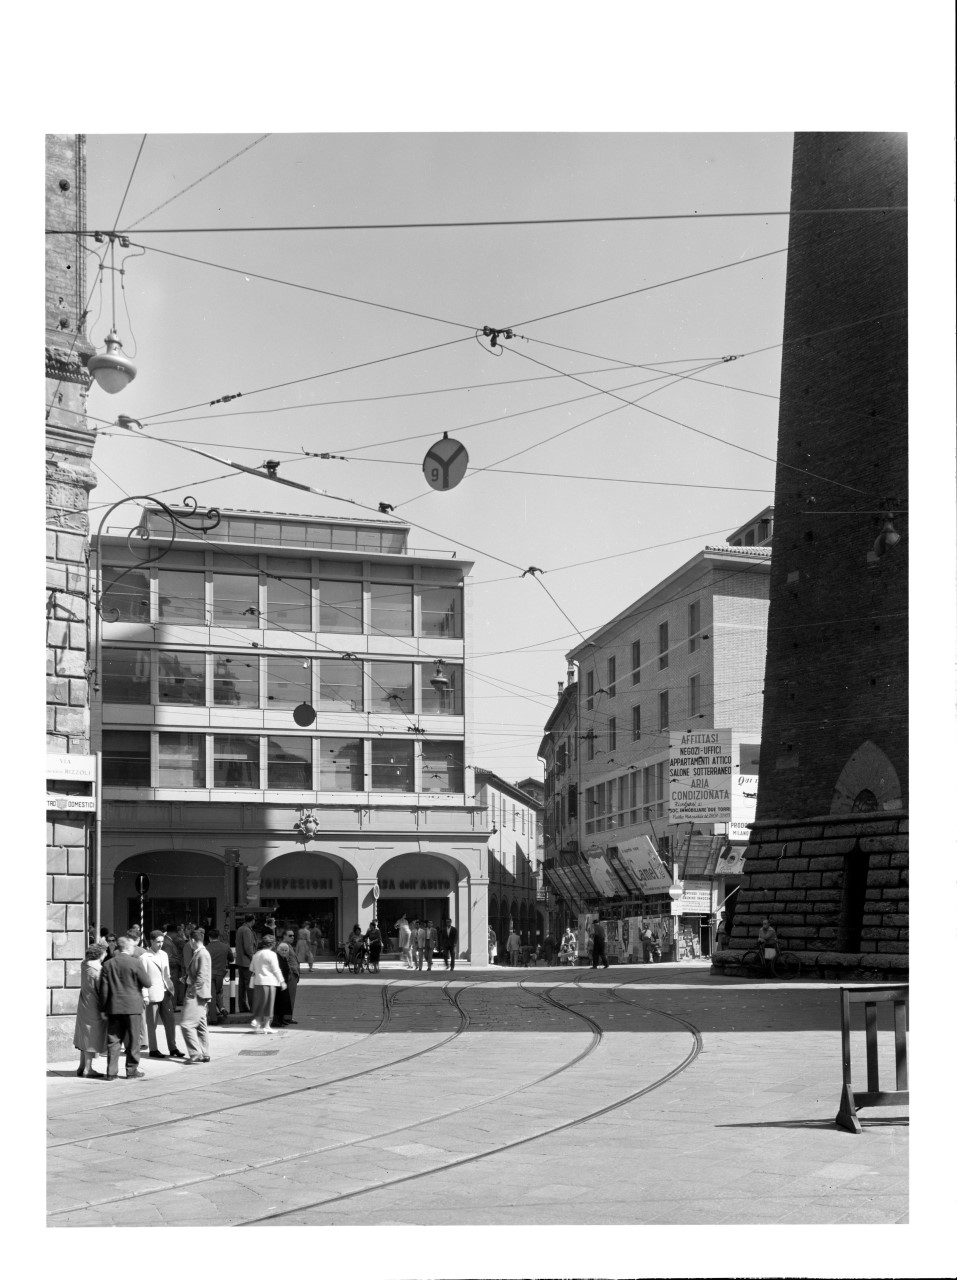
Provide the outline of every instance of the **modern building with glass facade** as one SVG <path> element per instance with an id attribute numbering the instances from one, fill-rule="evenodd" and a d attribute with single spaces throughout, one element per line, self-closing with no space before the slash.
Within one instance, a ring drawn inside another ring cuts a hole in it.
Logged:
<path id="1" fill-rule="evenodd" d="M 229 927 L 241 908 L 272 909 L 279 918 L 318 921 L 330 950 L 356 922 L 365 929 L 375 913 L 388 935 L 401 913 L 456 921 L 462 956 L 486 957 L 489 822 L 475 798 L 469 759 L 466 579 L 472 564 L 445 555 L 409 553 L 408 527 L 390 519 L 349 520 L 224 510 L 218 525 L 204 533 L 183 529 L 158 508 L 145 511 L 137 537 L 105 530 L 97 550 L 100 589 L 94 739 L 102 758 L 102 813 L 95 872 L 98 920 L 120 928 L 139 915 L 136 876 L 149 875 L 148 924 L 192 919 Z"/>

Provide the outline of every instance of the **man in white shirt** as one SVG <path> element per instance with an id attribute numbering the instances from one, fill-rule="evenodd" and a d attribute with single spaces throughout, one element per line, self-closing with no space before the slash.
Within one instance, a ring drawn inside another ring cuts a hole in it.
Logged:
<path id="1" fill-rule="evenodd" d="M 161 930 L 154 930 L 150 935 L 150 948 L 142 954 L 141 962 L 144 973 L 150 985 L 144 995 L 146 1000 L 145 1015 L 150 1058 L 163 1058 L 167 1055 L 159 1051 L 156 1032 L 157 1021 L 162 1021 L 168 1045 L 168 1057 L 185 1057 L 183 1053 L 176 1048 L 173 1009 L 174 986 L 170 971 L 168 955 L 163 948 L 165 933 Z"/>

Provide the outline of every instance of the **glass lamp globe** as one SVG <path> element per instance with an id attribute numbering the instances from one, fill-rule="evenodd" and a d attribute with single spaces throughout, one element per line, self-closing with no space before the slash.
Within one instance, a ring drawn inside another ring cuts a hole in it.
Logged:
<path id="1" fill-rule="evenodd" d="M 110 394 L 115 394 L 123 390 L 136 376 L 137 370 L 131 360 L 122 353 L 122 344 L 113 330 L 106 339 L 106 353 L 94 355 L 89 361 L 87 367 L 99 387 Z"/>

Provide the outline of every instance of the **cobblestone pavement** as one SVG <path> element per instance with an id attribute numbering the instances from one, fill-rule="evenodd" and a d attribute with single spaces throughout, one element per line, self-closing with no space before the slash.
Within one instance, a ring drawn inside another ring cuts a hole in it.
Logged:
<path id="1" fill-rule="evenodd" d="M 244 1019 L 210 1030 L 212 1063 L 200 1066 L 143 1058 L 147 1079 L 104 1083 L 75 1077 L 75 1061 L 48 1065 L 48 1224 L 55 1227 L 237 1225 L 897 1224 L 908 1222 L 906 1108 L 863 1111 L 864 1135 L 856 1136 L 834 1127 L 841 1082 L 839 1000 L 835 985 L 716 978 L 704 964 L 586 968 L 410 972 L 390 965 L 377 976 L 339 977 L 327 966 L 303 977 L 296 1004 L 297 1025 L 270 1037 L 254 1035 Z M 893 1088 L 893 1037 L 881 1034 L 882 1082 Z M 853 1037 L 854 1062 L 864 1071 L 862 1031 Z"/>

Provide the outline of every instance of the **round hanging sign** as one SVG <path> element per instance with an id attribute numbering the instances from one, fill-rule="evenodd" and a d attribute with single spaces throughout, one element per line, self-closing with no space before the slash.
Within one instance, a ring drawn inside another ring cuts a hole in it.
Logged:
<path id="1" fill-rule="evenodd" d="M 373 896 L 374 900 L 378 900 L 380 895 L 380 888 L 378 882 L 373 885 Z"/>
<path id="2" fill-rule="evenodd" d="M 465 476 L 468 464 L 468 452 L 461 443 L 451 438 L 445 433 L 442 438 L 430 447 L 423 462 L 423 472 L 427 481 L 433 489 L 443 491 L 456 487 Z"/>
<path id="3" fill-rule="evenodd" d="M 135 887 L 136 891 L 140 896 L 144 896 L 148 894 L 150 885 L 150 880 L 148 875 L 144 873 L 139 873 L 135 879 Z"/>
<path id="4" fill-rule="evenodd" d="M 317 714 L 315 710 L 310 704 L 303 702 L 296 707 L 293 712 L 293 718 L 295 723 L 301 727 L 307 727 L 313 723 L 317 718 Z"/>

